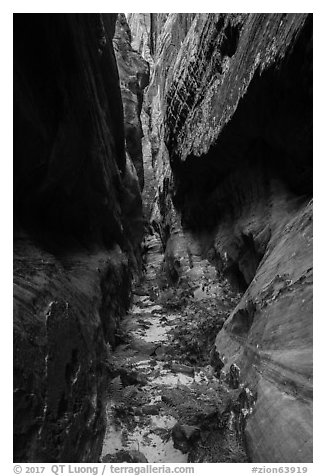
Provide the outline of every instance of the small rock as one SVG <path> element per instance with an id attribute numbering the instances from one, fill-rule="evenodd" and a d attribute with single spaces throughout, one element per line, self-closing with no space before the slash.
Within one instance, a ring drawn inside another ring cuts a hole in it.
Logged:
<path id="1" fill-rule="evenodd" d="M 153 314 L 154 313 L 162 310 L 162 307 L 159 305 L 153 305 L 155 306 L 150 306 L 148 309 L 149 312 Z"/>
<path id="2" fill-rule="evenodd" d="M 151 356 L 155 356 L 159 355 L 161 346 L 161 344 L 158 344 L 150 355 Z"/>
<path id="3" fill-rule="evenodd" d="M 224 367 L 224 363 L 220 356 L 219 352 L 216 349 L 215 345 L 213 345 L 213 346 L 210 353 L 210 364 L 215 370 L 217 375 L 219 376 L 222 368 Z"/>
<path id="4" fill-rule="evenodd" d="M 172 437 L 175 449 L 178 449 L 184 453 L 188 452 L 195 441 L 199 438 L 200 434 L 200 430 L 198 427 L 184 424 L 177 423 L 172 429 Z"/>
<path id="5" fill-rule="evenodd" d="M 172 363 L 171 368 L 172 371 L 175 372 L 180 372 L 189 375 L 194 375 L 194 369 L 193 367 L 182 364 Z"/>
<path id="6" fill-rule="evenodd" d="M 145 375 L 143 373 L 132 370 L 121 368 L 120 371 L 120 375 L 123 386 L 137 385 L 141 385 L 142 386 L 147 384 L 147 379 Z"/>
<path id="7" fill-rule="evenodd" d="M 151 302 L 150 299 L 151 298 L 147 295 L 143 295 L 139 296 L 139 295 L 133 299 L 135 300 L 133 301 L 142 303 L 145 302 Z"/>
<path id="8" fill-rule="evenodd" d="M 211 365 L 207 365 L 203 370 L 204 374 L 205 372 L 206 377 L 210 379 L 214 378 L 214 373 L 215 373 L 214 369 Z"/>

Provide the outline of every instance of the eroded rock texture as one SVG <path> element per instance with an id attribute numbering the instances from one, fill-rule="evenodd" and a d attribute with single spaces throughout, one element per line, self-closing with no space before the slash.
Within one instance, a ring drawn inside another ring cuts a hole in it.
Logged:
<path id="1" fill-rule="evenodd" d="M 15 217 L 14 264 L 14 460 L 34 462 L 98 461 L 105 429 L 105 400 L 106 368 L 109 349 L 115 345 L 115 332 L 120 315 L 125 313 L 129 303 L 131 278 L 138 271 L 143 222 L 138 179 L 131 164 L 126 161 L 123 113 L 117 68 L 112 43 L 117 15 L 81 14 L 16 14 L 14 20 L 14 165 L 14 209 Z"/>
<path id="2" fill-rule="evenodd" d="M 246 410 L 247 419 L 246 432 L 249 455 L 253 461 L 270 462 L 312 462 L 312 106 L 312 16 L 304 14 L 169 14 L 161 28 L 150 31 L 150 44 L 155 45 L 153 74 L 147 95 L 151 108 L 151 137 L 158 189 L 152 220 L 165 248 L 166 267 L 177 279 L 186 275 L 196 282 L 213 266 L 244 295 L 216 338 L 215 354 L 224 365 L 221 375 L 232 381 L 233 388 L 242 384 L 250 388 L 256 399 L 255 407 Z"/>
<path id="3" fill-rule="evenodd" d="M 132 38 L 132 47 L 136 50 L 153 66 L 153 57 L 157 55 L 158 51 L 157 46 L 158 38 L 166 20 L 170 15 L 166 13 L 132 13 L 127 15 L 127 20 L 131 30 Z M 185 15 L 184 18 L 188 18 Z"/>
<path id="4" fill-rule="evenodd" d="M 151 77 L 154 71 L 154 57 L 156 49 L 157 36 L 169 14 L 133 13 L 127 15 L 127 21 L 130 28 L 131 47 L 148 62 Z M 150 219 L 157 187 L 155 169 L 155 165 L 152 154 L 152 140 L 150 140 L 150 130 L 152 127 L 152 99 L 147 92 L 147 88 L 142 98 L 143 106 L 140 119 L 143 133 L 142 142 L 143 164 L 143 174 L 144 176 L 142 192 L 144 217 L 148 223 Z"/>
<path id="5" fill-rule="evenodd" d="M 131 35 L 129 27 L 124 14 L 118 14 L 115 33 L 113 40 L 114 48 L 118 67 L 120 82 L 120 86 L 123 104 L 126 142 L 126 148 L 136 169 L 141 189 L 144 187 L 144 174 L 142 144 L 143 131 L 140 117 L 143 100 L 143 91 L 148 84 L 149 80 L 149 65 L 138 52 L 132 49 L 131 44 Z"/>

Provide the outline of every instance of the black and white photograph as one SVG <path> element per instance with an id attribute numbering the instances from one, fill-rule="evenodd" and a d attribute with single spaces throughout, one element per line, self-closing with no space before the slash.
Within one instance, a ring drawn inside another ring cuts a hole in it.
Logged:
<path id="1" fill-rule="evenodd" d="M 243 475 L 275 466 L 291 473 L 308 473 L 313 457 L 313 19 L 307 1 L 307 13 L 27 13 L 13 12 L 13 459 L 15 473 L 37 472 L 44 462 L 44 474 L 68 474 L 68 463 L 79 464 L 79 473 L 104 474 L 99 468 L 115 468 L 117 463 L 137 467 L 171 465 L 177 472 L 196 473 L 197 463 L 250 463 Z M 123 9 L 123 5 L 107 3 L 107 9 Z M 66 473 L 59 471 L 60 464 L 66 464 Z M 25 464 L 36 471 L 26 471 Z"/>

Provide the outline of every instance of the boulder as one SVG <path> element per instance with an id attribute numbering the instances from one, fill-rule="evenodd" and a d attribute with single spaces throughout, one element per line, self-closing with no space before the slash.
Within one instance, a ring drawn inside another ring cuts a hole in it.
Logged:
<path id="1" fill-rule="evenodd" d="M 184 453 L 187 453 L 196 440 L 200 437 L 200 430 L 198 427 L 185 424 L 176 423 L 172 430 L 172 437 L 174 444 L 174 448 L 178 449 Z"/>

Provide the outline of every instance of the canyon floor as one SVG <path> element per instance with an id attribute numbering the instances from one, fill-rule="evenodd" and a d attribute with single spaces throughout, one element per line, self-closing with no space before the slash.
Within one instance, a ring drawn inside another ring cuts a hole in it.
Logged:
<path id="1" fill-rule="evenodd" d="M 240 402 L 247 389 L 235 382 L 222 377 L 214 367 L 214 356 L 211 350 L 214 337 L 213 327 L 221 326 L 239 298 L 238 294 L 232 291 L 225 281 L 217 282 L 218 294 L 207 298 L 200 288 L 190 295 L 182 285 L 160 289 L 158 266 L 161 257 L 153 246 L 147 257 L 147 267 L 142 281 L 135 290 L 133 306 L 122 322 L 118 338 L 120 342 L 115 350 L 108 370 L 114 377 L 109 384 L 107 414 L 108 423 L 102 451 L 102 462 L 167 462 L 171 463 L 192 462 L 247 462 L 242 424 L 248 411 Z"/>

